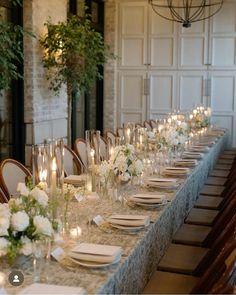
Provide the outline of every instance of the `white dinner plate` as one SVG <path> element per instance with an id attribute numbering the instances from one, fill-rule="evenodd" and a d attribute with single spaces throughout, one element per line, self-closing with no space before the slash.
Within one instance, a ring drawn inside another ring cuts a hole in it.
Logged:
<path id="1" fill-rule="evenodd" d="M 134 204 L 140 206 L 144 208 L 159 208 L 167 204 L 169 202 L 166 200 L 161 203 L 151 204 L 144 203 L 134 202 L 133 202 Z"/>
<path id="2" fill-rule="evenodd" d="M 118 256 L 116 260 L 115 260 L 111 263 L 104 263 L 92 262 L 83 260 L 79 260 L 71 257 L 69 256 L 67 257 L 70 259 L 75 263 L 88 268 L 104 268 L 115 264 L 119 262 L 121 258 L 121 256 Z"/>

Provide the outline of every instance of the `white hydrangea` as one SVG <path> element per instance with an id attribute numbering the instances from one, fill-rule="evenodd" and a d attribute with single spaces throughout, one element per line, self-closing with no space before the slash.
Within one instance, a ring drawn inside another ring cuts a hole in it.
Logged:
<path id="1" fill-rule="evenodd" d="M 25 237 L 21 237 L 21 243 L 22 245 L 20 250 L 20 254 L 22 254 L 26 256 L 28 256 L 32 254 L 33 250 L 33 246 L 31 240 L 27 237 L 23 236 Z"/>
<path id="2" fill-rule="evenodd" d="M 4 238 L 0 238 L 0 257 L 3 256 L 5 256 L 7 253 L 7 249 L 10 244 L 8 240 Z"/>
<path id="3" fill-rule="evenodd" d="M 37 185 L 38 188 L 45 191 L 47 190 L 48 186 L 46 182 L 39 182 Z"/>
<path id="4" fill-rule="evenodd" d="M 155 137 L 155 133 L 151 131 L 148 131 L 147 134 L 148 138 L 153 139 Z"/>
<path id="5" fill-rule="evenodd" d="M 38 203 L 44 207 L 46 207 L 48 204 L 48 197 L 46 193 L 42 190 L 37 187 L 35 187 L 32 191 L 31 189 L 30 195 L 34 197 L 34 198 Z"/>
<path id="6" fill-rule="evenodd" d="M 36 233 L 41 234 L 48 236 L 51 236 L 53 232 L 52 226 L 48 218 L 38 215 L 39 216 L 35 216 L 33 220 L 33 223 L 36 229 Z"/>
<path id="7" fill-rule="evenodd" d="M 29 217 L 25 211 L 19 211 L 19 212 L 12 214 L 11 221 L 11 225 L 13 229 L 14 230 L 20 232 L 25 230 L 29 225 Z"/>
<path id="8" fill-rule="evenodd" d="M 0 236 L 3 236 L 8 235 L 8 231 L 10 224 L 10 213 L 8 204 L 0 204 Z"/>
<path id="9" fill-rule="evenodd" d="M 26 186 L 25 183 L 20 183 L 22 182 L 18 183 L 17 188 L 17 192 L 21 193 L 20 194 L 20 195 L 27 196 L 28 196 L 30 191 L 29 190 Z"/>
<path id="10" fill-rule="evenodd" d="M 120 178 L 121 180 L 126 182 L 130 180 L 131 177 L 129 173 L 126 172 L 122 174 L 121 173 Z"/>

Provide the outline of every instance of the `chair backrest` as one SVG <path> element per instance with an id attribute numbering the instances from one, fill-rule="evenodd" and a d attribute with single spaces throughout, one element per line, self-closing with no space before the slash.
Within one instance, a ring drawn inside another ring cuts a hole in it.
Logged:
<path id="1" fill-rule="evenodd" d="M 222 231 L 232 219 L 236 218 L 236 198 L 233 198 L 229 204 L 218 217 L 212 229 L 206 238 L 203 244 L 204 247 L 211 247 L 211 246 L 216 240 L 221 233 Z"/>
<path id="2" fill-rule="evenodd" d="M 234 288 L 236 288 L 236 248 L 231 254 L 231 256 L 228 263 L 228 261 L 224 262 L 226 263 L 226 269 L 222 276 L 221 277 L 215 284 L 212 289 L 209 293 L 212 294 L 235 294 L 234 292 Z"/>
<path id="3" fill-rule="evenodd" d="M 6 195 L 2 189 L 1 187 L 0 189 L 0 203 L 7 203 L 8 201 L 8 199 Z"/>
<path id="4" fill-rule="evenodd" d="M 153 130 L 153 128 L 158 128 L 158 123 L 154 120 L 150 120 L 150 124 Z"/>
<path id="5" fill-rule="evenodd" d="M 67 176 L 69 175 L 80 174 L 82 169 L 82 165 L 80 160 L 76 154 L 72 149 L 65 145 L 64 146 L 64 167 L 65 175 Z"/>
<path id="6" fill-rule="evenodd" d="M 227 243 L 234 241 L 236 241 L 236 217 L 234 216 L 225 228 L 222 228 L 222 231 L 210 249 L 207 255 L 203 258 L 198 266 L 195 271 L 195 275 L 201 275 L 204 273 L 205 269 L 209 267 L 209 265 L 213 263 L 224 248 Z"/>
<path id="7" fill-rule="evenodd" d="M 0 167 L 0 183 L 3 190 L 8 199 L 12 196 L 14 196 L 19 195 L 18 194 L 16 190 L 17 188 L 17 184 L 20 182 L 25 182 L 26 177 L 32 177 L 32 176 L 30 172 L 24 165 L 17 161 L 13 159 L 6 159 L 1 162 Z"/>
<path id="8" fill-rule="evenodd" d="M 149 121 L 144 121 L 144 127 L 147 128 L 147 131 L 151 131 L 152 130 L 151 123 L 150 125 Z"/>
<path id="9" fill-rule="evenodd" d="M 105 140 L 102 136 L 100 139 L 101 139 L 100 144 L 100 154 L 101 160 L 107 160 L 108 158 L 108 150 L 107 150 L 108 148 L 106 138 Z"/>
<path id="10" fill-rule="evenodd" d="M 117 136 L 121 138 L 123 140 L 124 140 L 125 132 L 126 128 L 117 128 Z"/>
<path id="11" fill-rule="evenodd" d="M 88 168 L 88 159 L 87 152 L 90 152 L 90 146 L 87 146 L 86 141 L 83 139 L 79 138 L 75 140 L 74 149 L 80 160 L 82 164 L 84 169 L 87 170 Z M 88 151 L 86 150 L 89 149 Z"/>
<path id="12" fill-rule="evenodd" d="M 232 255 L 235 263 L 235 258 L 236 241 L 234 240 L 225 245 L 225 246 L 210 266 L 206 269 L 204 273 L 191 291 L 191 294 L 205 294 L 210 293 L 211 295 L 214 291 L 221 286 L 223 290 L 230 280 L 233 272 L 235 274 L 235 265 L 231 263 L 227 264 L 227 261 Z M 217 294 L 225 294 L 221 292 Z M 218 285 L 220 281 L 220 286 Z"/>
<path id="13" fill-rule="evenodd" d="M 107 140 L 110 140 L 111 143 L 114 147 L 116 143 L 116 137 L 115 133 L 111 131 L 107 131 L 105 134 Z"/>

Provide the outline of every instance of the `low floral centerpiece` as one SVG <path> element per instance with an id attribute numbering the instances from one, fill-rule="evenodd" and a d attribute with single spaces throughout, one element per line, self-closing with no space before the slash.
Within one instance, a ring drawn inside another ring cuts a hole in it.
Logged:
<path id="1" fill-rule="evenodd" d="M 171 125 L 167 123 L 160 131 L 159 134 L 160 143 L 164 146 L 170 147 L 170 148 L 174 147 L 178 147 L 176 148 L 183 146 L 188 139 L 188 127 L 187 123 L 179 121 L 176 121 L 173 125 L 173 122 Z"/>
<path id="2" fill-rule="evenodd" d="M 137 176 L 141 174 L 143 169 L 143 165 L 141 160 L 137 157 L 134 146 L 129 144 L 125 144 L 127 145 L 116 146 L 113 152 L 110 157 L 109 161 L 103 161 L 100 166 L 98 172 L 100 176 L 103 183 L 105 183 L 113 177 L 117 177 L 120 181 L 126 182 L 130 180 L 133 176 Z"/>
<path id="3" fill-rule="evenodd" d="M 50 219 L 50 210 L 47 193 L 39 186 L 37 186 L 32 189 L 28 188 L 24 183 L 19 183 L 17 189 L 20 194 L 19 198 L 14 198 L 10 199 L 9 203 L 4 204 L 0 204 L 0 257 L 7 256 L 9 261 L 13 261 L 19 255 L 30 256 L 33 252 L 33 243 L 36 241 L 42 240 L 46 238 L 52 237 L 54 232 L 57 228 L 57 222 Z"/>
<path id="4" fill-rule="evenodd" d="M 193 110 L 192 114 L 190 114 L 189 119 L 191 128 L 194 130 L 196 129 L 197 130 L 208 127 L 210 125 L 211 119 L 211 109 L 209 108 L 205 108 L 202 106 L 200 106 Z"/>

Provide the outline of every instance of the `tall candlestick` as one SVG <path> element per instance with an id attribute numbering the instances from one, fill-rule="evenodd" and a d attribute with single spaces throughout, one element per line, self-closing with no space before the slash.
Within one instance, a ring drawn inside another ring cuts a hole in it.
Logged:
<path id="1" fill-rule="evenodd" d="M 95 154 L 95 150 L 93 149 L 92 148 L 90 152 L 91 158 L 91 176 L 92 180 L 91 191 L 94 192 L 96 187 L 95 176 L 95 160 L 94 158 Z"/>
<path id="2" fill-rule="evenodd" d="M 57 218 L 57 210 L 56 197 L 57 199 L 56 192 L 56 184 L 57 176 L 56 178 L 57 168 L 56 159 L 55 156 L 52 160 L 51 173 L 51 195 L 53 202 L 53 211 L 52 216 L 53 214 L 53 219 Z"/>

